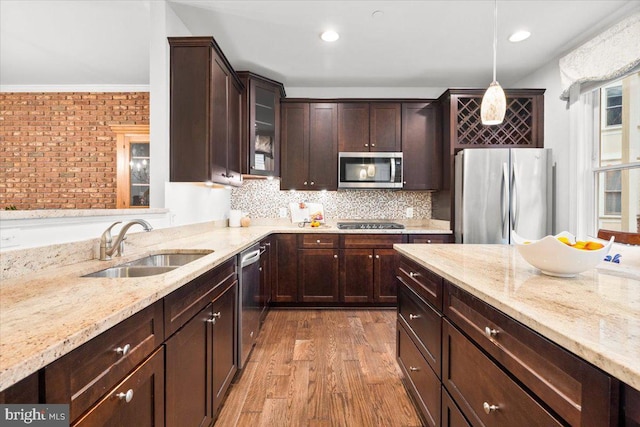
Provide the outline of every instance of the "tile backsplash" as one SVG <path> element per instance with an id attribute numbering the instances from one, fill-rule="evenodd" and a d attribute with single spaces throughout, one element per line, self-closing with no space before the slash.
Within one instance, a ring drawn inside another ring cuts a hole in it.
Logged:
<path id="1" fill-rule="evenodd" d="M 231 209 L 238 209 L 248 213 L 252 218 L 273 218 L 278 217 L 280 208 L 286 207 L 288 212 L 289 202 L 311 202 L 323 204 L 325 216 L 328 220 L 337 219 L 406 219 L 406 208 L 413 208 L 413 219 L 431 219 L 431 193 L 424 191 L 368 190 L 312 191 L 280 191 L 280 180 L 246 179 L 242 186 L 232 190 L 231 197 Z"/>

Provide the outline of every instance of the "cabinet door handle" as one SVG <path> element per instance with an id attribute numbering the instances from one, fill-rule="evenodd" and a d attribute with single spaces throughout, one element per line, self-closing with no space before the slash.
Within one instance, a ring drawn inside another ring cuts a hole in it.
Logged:
<path id="1" fill-rule="evenodd" d="M 492 338 L 496 336 L 499 332 L 498 330 L 490 328 L 488 325 L 486 328 L 485 326 L 485 334 L 488 338 Z"/>
<path id="2" fill-rule="evenodd" d="M 120 392 L 115 395 L 118 399 L 123 400 L 127 403 L 128 403 L 133 399 L 134 393 L 132 389 L 130 389 L 125 392 L 127 393 Z"/>
<path id="3" fill-rule="evenodd" d="M 499 406 L 497 405 L 491 405 L 487 402 L 484 402 L 483 405 L 484 412 L 487 414 L 489 414 L 499 409 Z"/>
<path id="4" fill-rule="evenodd" d="M 413 278 L 418 277 L 421 275 L 418 273 L 411 272 L 410 271 L 409 276 Z"/>
<path id="5" fill-rule="evenodd" d="M 127 344 L 122 347 L 119 347 L 115 349 L 115 352 L 120 355 L 124 357 L 125 356 L 130 352 L 131 348 L 130 344 Z"/>
<path id="6" fill-rule="evenodd" d="M 415 372 L 420 370 L 420 368 L 412 366 L 409 366 L 409 371 Z"/>
<path id="7" fill-rule="evenodd" d="M 215 312 L 217 313 L 212 313 L 211 318 L 206 320 L 206 322 L 214 324 L 216 324 L 217 320 L 217 319 L 221 318 L 221 312 Z"/>
<path id="8" fill-rule="evenodd" d="M 410 320 L 413 320 L 418 319 L 422 316 L 418 315 L 410 314 L 409 315 Z"/>

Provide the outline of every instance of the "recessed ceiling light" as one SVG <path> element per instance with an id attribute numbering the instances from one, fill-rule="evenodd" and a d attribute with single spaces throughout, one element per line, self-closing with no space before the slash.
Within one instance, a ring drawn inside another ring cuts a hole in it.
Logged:
<path id="1" fill-rule="evenodd" d="M 332 30 L 327 30 L 320 35 L 321 39 L 327 42 L 334 42 L 338 40 L 340 35 L 336 32 Z"/>
<path id="2" fill-rule="evenodd" d="M 523 30 L 522 30 L 514 32 L 508 39 L 511 42 L 519 42 L 525 40 L 530 37 L 531 33 L 529 31 Z"/>

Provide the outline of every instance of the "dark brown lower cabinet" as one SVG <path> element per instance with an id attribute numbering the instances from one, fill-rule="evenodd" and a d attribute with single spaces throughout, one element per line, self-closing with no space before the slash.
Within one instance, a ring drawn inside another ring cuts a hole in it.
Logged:
<path id="1" fill-rule="evenodd" d="M 167 386 L 166 399 L 166 427 L 173 427 L 191 426 L 196 427 L 209 425 L 213 418 L 211 390 L 212 384 L 212 316 L 211 304 L 209 304 L 172 336 L 166 343 L 166 382 Z"/>
<path id="2" fill-rule="evenodd" d="M 633 388 L 623 383 L 622 400 L 622 416 L 621 425 L 628 427 L 640 427 L 640 391 Z"/>
<path id="3" fill-rule="evenodd" d="M 299 273 L 299 283 L 301 294 L 301 302 L 328 303 L 335 303 L 339 301 L 339 262 L 337 249 L 301 249 L 298 251 Z"/>
<path id="4" fill-rule="evenodd" d="M 217 415 L 234 376 L 237 371 L 236 319 L 237 315 L 236 311 L 237 307 L 236 302 L 238 291 L 238 285 L 236 281 L 212 302 L 212 341 L 213 347 L 212 351 L 213 371 L 212 385 L 213 389 L 213 409 L 214 417 Z"/>
<path id="5" fill-rule="evenodd" d="M 463 415 L 445 388 L 442 388 L 442 411 L 441 415 L 442 419 L 442 427 L 472 427 Z"/>
<path id="6" fill-rule="evenodd" d="M 454 399 L 460 406 L 461 410 L 473 425 L 484 426 L 563 426 L 562 422 L 557 419 L 486 356 L 466 337 L 446 320 L 443 324 L 443 363 L 442 382 Z"/>
<path id="7" fill-rule="evenodd" d="M 395 250 L 391 249 L 374 249 L 374 302 L 381 303 L 395 304 L 397 301 L 397 290 L 395 273 L 398 265 L 399 256 Z"/>
<path id="8" fill-rule="evenodd" d="M 7 404 L 30 403 L 35 404 L 40 403 L 39 388 L 39 373 L 36 372 L 21 380 L 19 382 L 0 392 L 0 404 Z"/>
<path id="9" fill-rule="evenodd" d="M 272 301 L 278 303 L 298 302 L 298 243 L 296 234 L 277 234 L 273 241 L 273 251 L 275 259 L 273 263 L 274 270 L 273 274 L 274 280 L 272 288 Z"/>
<path id="10" fill-rule="evenodd" d="M 373 249 L 347 249 L 340 251 L 340 301 L 350 303 L 371 303 L 374 299 L 373 285 L 374 275 L 374 260 Z"/>
<path id="11" fill-rule="evenodd" d="M 422 355 L 409 335 L 405 330 L 401 323 L 397 324 L 397 360 L 405 378 L 405 384 L 418 408 L 420 414 L 427 425 L 433 427 L 440 427 L 441 395 L 441 382 Z"/>
<path id="12" fill-rule="evenodd" d="M 126 377 L 123 381 L 107 392 L 105 396 L 86 413 L 73 423 L 73 427 L 118 427 L 126 426 L 147 427 L 157 427 L 165 425 L 164 390 L 164 346 L 162 346 Z"/>

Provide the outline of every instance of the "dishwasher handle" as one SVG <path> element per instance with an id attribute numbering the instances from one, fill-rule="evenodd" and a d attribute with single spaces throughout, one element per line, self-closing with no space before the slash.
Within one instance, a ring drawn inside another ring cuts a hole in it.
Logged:
<path id="1" fill-rule="evenodd" d="M 249 252 L 242 256 L 240 264 L 241 264 L 241 268 L 243 268 L 254 263 L 259 261 L 260 257 L 260 250 L 255 250 L 250 252 Z"/>

